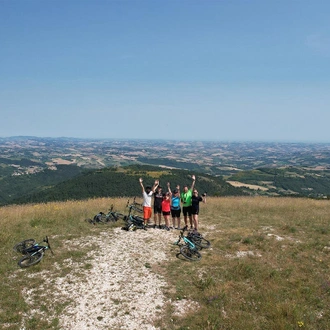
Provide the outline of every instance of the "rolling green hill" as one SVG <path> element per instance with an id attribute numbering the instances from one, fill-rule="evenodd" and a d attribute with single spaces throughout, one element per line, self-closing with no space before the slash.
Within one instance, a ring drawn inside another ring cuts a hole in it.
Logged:
<path id="1" fill-rule="evenodd" d="M 32 174 L 28 174 L 16 176 L 8 175 L 0 178 L 0 205 L 12 204 L 13 200 L 26 197 L 32 194 L 37 193 L 43 190 L 48 187 L 52 187 L 61 182 L 65 181 L 82 173 L 83 173 L 83 169 L 77 166 L 73 165 L 58 165 L 56 170 L 45 169 L 42 171 Z"/>
<path id="2" fill-rule="evenodd" d="M 82 173 L 70 179 L 50 187 L 45 185 L 37 191 L 11 200 L 10 204 L 34 203 L 56 201 L 75 200 L 100 197 L 141 196 L 141 189 L 138 182 L 139 177 L 143 177 L 145 186 L 153 184 L 156 179 L 159 179 L 162 186 L 166 187 L 167 182 L 170 182 L 173 190 L 176 185 L 191 184 L 190 172 L 184 170 L 168 169 L 162 169 L 158 167 L 139 165 L 133 165 L 126 167 L 110 167 L 99 170 L 95 170 Z M 248 195 L 242 189 L 233 187 L 220 178 L 205 174 L 193 173 L 197 176 L 196 187 L 200 193 L 207 192 L 208 195 L 215 196 L 229 196 Z"/>
<path id="3" fill-rule="evenodd" d="M 230 176 L 229 181 L 236 181 L 247 184 L 260 186 L 262 188 L 266 189 L 258 191 L 259 195 L 264 195 L 295 196 L 299 197 L 322 198 L 330 196 L 330 170 L 314 170 L 291 166 L 285 166 L 287 167 L 273 168 L 259 168 L 254 170 L 242 171 L 234 175 Z"/>

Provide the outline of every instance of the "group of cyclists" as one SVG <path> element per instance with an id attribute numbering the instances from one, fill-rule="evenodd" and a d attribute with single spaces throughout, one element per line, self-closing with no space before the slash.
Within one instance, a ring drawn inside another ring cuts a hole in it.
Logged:
<path id="1" fill-rule="evenodd" d="M 142 190 L 143 204 L 142 202 L 143 210 L 144 228 L 146 229 L 152 217 L 152 198 L 153 201 L 154 228 L 163 228 L 167 230 L 174 229 L 181 229 L 181 212 L 182 212 L 185 225 L 197 231 L 199 225 L 198 221 L 199 207 L 200 202 L 206 203 L 206 193 L 200 195 L 195 187 L 195 175 L 191 175 L 192 181 L 191 186 L 185 185 L 183 187 L 183 191 L 180 191 L 180 187 L 178 184 L 172 192 L 169 181 L 167 184 L 167 191 L 165 192 L 159 184 L 159 180 L 155 180 L 153 187 L 148 186 L 144 187 L 142 178 L 138 179 Z M 164 227 L 162 223 L 162 215 L 165 223 Z"/>

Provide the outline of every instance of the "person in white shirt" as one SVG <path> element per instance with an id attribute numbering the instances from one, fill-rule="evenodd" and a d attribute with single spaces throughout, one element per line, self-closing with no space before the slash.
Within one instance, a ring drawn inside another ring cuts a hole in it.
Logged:
<path id="1" fill-rule="evenodd" d="M 151 206 L 152 202 L 152 196 L 159 184 L 159 180 L 155 180 L 155 182 L 153 186 L 152 187 L 148 186 L 144 188 L 143 182 L 143 178 L 139 178 L 140 185 L 142 189 L 143 204 L 142 202 L 143 209 L 144 229 L 146 230 L 147 225 L 150 218 L 151 218 L 152 212 Z"/>

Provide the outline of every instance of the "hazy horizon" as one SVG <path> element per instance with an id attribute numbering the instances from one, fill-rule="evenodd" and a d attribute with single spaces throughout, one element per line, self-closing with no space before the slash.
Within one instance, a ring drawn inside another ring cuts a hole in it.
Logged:
<path id="1" fill-rule="evenodd" d="M 75 138 L 167 139 L 182 140 L 257 141 L 330 142 L 330 132 L 328 126 L 330 119 L 330 22 L 329 18 L 330 2 L 322 0 L 216 1 L 187 0 L 177 1 L 132 0 L 120 1 L 99 0 L 95 1 L 85 0 L 75 1 L 12 0 L 0 2 L 0 40 L 2 47 L 0 54 L 0 136 L 67 136 Z"/>
<path id="2" fill-rule="evenodd" d="M 23 135 L 16 135 L 12 136 L 0 136 L 0 139 L 24 138 L 51 139 L 56 139 L 89 140 L 114 140 L 137 141 L 162 141 L 185 142 L 207 142 L 230 143 L 272 143 L 295 144 L 330 144 L 330 142 L 324 141 L 298 141 L 290 140 L 292 141 L 278 140 L 228 140 L 206 139 L 180 139 L 158 138 L 109 138 L 99 137 L 101 138 L 95 137 L 81 137 L 59 136 L 45 136 Z"/>

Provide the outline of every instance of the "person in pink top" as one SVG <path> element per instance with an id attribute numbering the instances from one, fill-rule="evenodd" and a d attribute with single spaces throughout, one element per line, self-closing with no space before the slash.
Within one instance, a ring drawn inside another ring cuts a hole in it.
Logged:
<path id="1" fill-rule="evenodd" d="M 162 209 L 162 213 L 164 217 L 165 223 L 165 227 L 163 227 L 167 230 L 170 230 L 169 225 L 170 227 L 170 223 L 171 205 L 171 193 L 169 192 L 165 193 L 167 194 L 163 194 Z"/>

